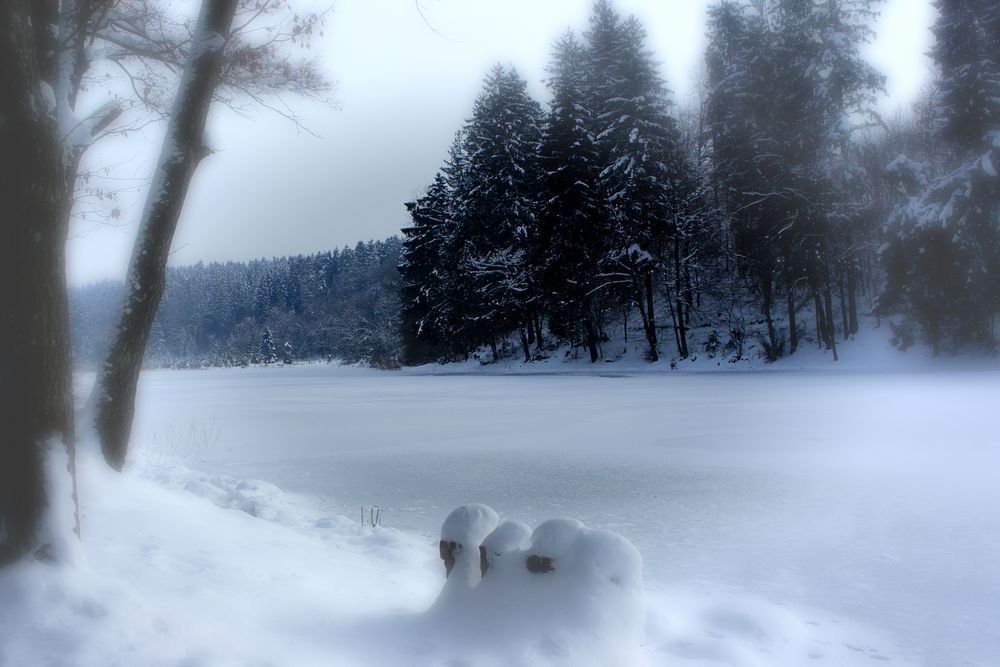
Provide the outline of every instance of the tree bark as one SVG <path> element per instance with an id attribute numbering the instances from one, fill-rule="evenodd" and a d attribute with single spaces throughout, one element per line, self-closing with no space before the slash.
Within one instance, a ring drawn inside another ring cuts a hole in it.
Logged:
<path id="1" fill-rule="evenodd" d="M 543 350 L 542 319 L 541 313 L 536 310 L 532 322 L 535 328 L 535 341 L 536 349 L 540 354 Z"/>
<path id="2" fill-rule="evenodd" d="M 851 334 L 849 321 L 845 283 L 842 272 L 838 277 L 839 303 L 841 312 L 842 324 L 844 340 L 848 340 Z"/>
<path id="3" fill-rule="evenodd" d="M 686 319 L 684 312 L 684 302 L 681 285 L 682 275 L 679 243 L 675 238 L 674 247 L 675 281 L 676 303 L 676 328 L 678 343 L 678 353 L 680 358 L 684 359 L 688 357 L 688 349 L 685 323 Z"/>
<path id="4" fill-rule="evenodd" d="M 105 459 L 116 471 L 124 467 L 134 412 L 136 387 L 149 335 L 165 286 L 165 274 L 171 243 L 193 173 L 207 153 L 203 140 L 205 123 L 219 73 L 225 39 L 229 32 L 238 0 L 204 0 L 189 57 L 170 117 L 164 142 L 144 211 L 129 268 L 125 303 L 96 387 L 96 427 Z"/>
<path id="5" fill-rule="evenodd" d="M 684 296 L 685 309 L 684 316 L 684 323 L 686 327 L 690 327 L 690 314 L 694 305 L 695 299 L 690 268 L 691 264 L 688 260 L 691 252 L 689 243 L 686 242 L 684 251 L 685 259 L 683 262 L 684 270 L 684 279 L 685 283 Z"/>
<path id="6" fill-rule="evenodd" d="M 825 297 L 825 318 L 828 329 L 827 334 L 827 338 L 834 362 L 838 360 L 838 355 L 836 343 L 836 336 L 835 325 L 833 317 L 832 294 L 832 290 L 828 280 L 824 291 Z"/>
<path id="7" fill-rule="evenodd" d="M 678 330 L 678 322 L 673 303 L 668 293 L 667 305 L 668 307 L 668 312 L 671 318 L 672 328 L 675 338 L 675 348 L 680 356 L 681 345 Z"/>
<path id="8" fill-rule="evenodd" d="M 847 274 L 848 310 L 848 321 L 849 331 L 852 336 L 858 334 L 858 318 L 856 274 L 856 268 L 853 262 L 848 265 Z"/>
<path id="9" fill-rule="evenodd" d="M 778 352 L 777 337 L 772 315 L 772 300 L 770 288 L 768 289 L 765 294 L 762 311 L 765 318 L 768 334 L 768 340 L 769 344 L 767 353 L 768 361 L 773 362 L 778 359 Z"/>
<path id="10" fill-rule="evenodd" d="M 587 339 L 587 343 L 590 356 L 591 363 L 596 363 L 599 357 L 598 342 L 598 326 L 592 297 L 586 297 L 584 305 L 583 320 L 583 324 Z"/>
<path id="11" fill-rule="evenodd" d="M 42 91 L 46 64 L 56 48 L 50 24 L 32 25 L 32 15 L 55 16 L 57 3 L 29 3 L 22 0 L 0 0 L 0 17 L 5 28 L 0 36 L 0 207 L 3 214 L 3 241 L 0 245 L 0 415 L 4 435 L 0 436 L 0 566 L 25 557 L 60 560 L 64 555 L 56 551 L 61 537 L 46 530 L 46 515 L 72 503 L 73 529 L 80 531 L 76 503 L 73 414 L 65 259 L 65 245 L 68 231 L 66 166 L 56 118 Z M 66 489 L 67 498 L 49 497 L 59 489 Z M 51 464 L 48 457 L 55 456 L 66 463 Z"/>
<path id="12" fill-rule="evenodd" d="M 787 291 L 787 306 L 789 326 L 790 346 L 790 355 L 796 352 L 798 344 L 798 337 L 796 317 L 796 312 L 794 294 L 794 289 L 790 287 Z"/>
<path id="13" fill-rule="evenodd" d="M 830 265 L 829 257 L 825 242 L 822 249 L 823 253 L 822 263 L 825 303 L 825 314 L 826 324 L 828 328 L 828 340 L 834 362 L 838 360 L 838 356 L 836 338 L 836 327 L 834 319 Z"/>
<path id="14" fill-rule="evenodd" d="M 825 322 L 824 312 L 819 293 L 818 288 L 812 286 L 817 335 L 817 341 L 820 348 L 824 346 L 829 346 L 827 338 L 827 328 Z"/>
<path id="15" fill-rule="evenodd" d="M 649 347 L 648 358 L 650 362 L 654 362 L 658 361 L 658 345 L 654 315 L 653 289 L 652 270 L 646 270 L 644 275 L 646 307 L 647 312 L 646 317 L 646 334 Z"/>

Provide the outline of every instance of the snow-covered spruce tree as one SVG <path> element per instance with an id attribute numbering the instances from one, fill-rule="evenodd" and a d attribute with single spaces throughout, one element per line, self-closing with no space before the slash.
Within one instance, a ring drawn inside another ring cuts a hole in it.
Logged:
<path id="1" fill-rule="evenodd" d="M 799 284 L 808 285 L 817 321 L 818 336 L 837 358 L 833 306 L 834 268 L 849 266 L 848 247 L 838 254 L 833 248 L 835 220 L 842 229 L 851 216 L 837 208 L 851 206 L 842 198 L 843 182 L 839 182 L 849 151 L 852 128 L 850 119 L 868 114 L 882 78 L 860 57 L 860 48 L 871 34 L 868 24 L 872 14 L 869 0 L 851 2 L 799 0 L 783 0 L 764 4 L 725 2 L 712 9 L 710 21 L 711 43 L 707 54 L 711 91 L 709 111 L 716 181 L 723 184 L 724 205 L 731 215 L 736 252 L 755 286 L 768 332 L 763 342 L 769 360 L 781 355 L 784 342 L 773 323 L 778 288 L 784 289 L 793 350 L 797 342 L 796 293 Z"/>
<path id="2" fill-rule="evenodd" d="M 277 362 L 277 349 L 275 344 L 273 335 L 269 327 L 265 327 L 261 336 L 258 349 L 259 360 L 262 364 L 269 365 Z"/>
<path id="3" fill-rule="evenodd" d="M 457 132 L 450 148 L 448 157 L 425 196 L 406 205 L 414 225 L 404 230 L 406 239 L 401 257 L 402 299 L 404 306 L 404 338 L 408 363 L 425 354 L 442 359 L 464 358 L 481 343 L 474 328 L 470 328 L 467 319 L 471 304 L 475 303 L 475 286 L 463 272 L 462 258 L 465 249 L 462 222 L 466 192 L 471 189 L 465 152 L 465 131 Z"/>
<path id="4" fill-rule="evenodd" d="M 986 0 L 938 2 L 939 18 L 934 28 L 937 41 L 931 53 L 940 69 L 940 90 L 934 115 L 954 155 L 939 176 L 931 165 L 920 164 L 900 154 L 888 167 L 905 197 L 886 221 L 886 241 L 880 252 L 887 272 L 887 283 L 878 303 L 881 313 L 900 312 L 913 322 L 937 355 L 943 350 L 956 351 L 971 345 L 995 346 L 995 322 L 1000 311 L 1000 71 L 1000 6 Z"/>
<path id="5" fill-rule="evenodd" d="M 787 172 L 781 175 L 791 202 L 790 217 L 782 233 L 799 252 L 791 254 L 792 264 L 785 269 L 792 276 L 803 274 L 813 296 L 821 339 L 837 359 L 834 291 L 841 291 L 841 312 L 847 315 L 846 287 L 839 289 L 854 250 L 850 243 L 852 223 L 861 217 L 856 204 L 847 197 L 855 119 L 874 118 L 875 95 L 882 87 L 883 77 L 861 58 L 860 49 L 871 38 L 872 0 L 809 2 L 801 0 L 784 0 L 778 4 L 777 52 L 780 88 L 789 102 L 780 106 L 789 117 L 781 118 L 777 129 L 785 139 L 782 146 Z M 849 317 L 844 317 L 845 335 L 849 326 Z"/>
<path id="6" fill-rule="evenodd" d="M 761 84 L 762 72 L 768 71 L 765 53 L 763 16 L 749 10 L 745 2 L 721 2 L 710 9 L 708 27 L 709 42 L 706 52 L 708 95 L 706 106 L 706 133 L 709 138 L 711 161 L 711 180 L 717 205 L 728 215 L 733 244 L 725 274 L 744 274 L 765 321 L 768 332 L 764 347 L 769 359 L 774 360 L 781 348 L 774 322 L 775 293 L 780 257 L 774 244 L 770 242 L 778 230 L 775 220 L 763 212 L 761 193 L 767 193 L 769 186 L 756 161 L 759 140 L 766 135 L 769 100 Z M 735 332 L 741 342 L 742 332 Z M 732 300 L 739 301 L 735 293 Z"/>
<path id="7" fill-rule="evenodd" d="M 67 59 L 57 48 L 58 40 L 66 38 L 66 24 L 58 22 L 59 3 L 1 0 L 0 21 L 4 28 L 0 44 L 0 205 L 4 218 L 4 240 L 0 247 L 0 411 L 4 431 L 0 447 L 0 567 L 25 557 L 64 561 L 69 556 L 61 548 L 78 522 L 75 512 L 74 433 L 64 249 L 68 230 L 68 153 L 61 141 L 64 131 L 68 80 Z"/>
<path id="8" fill-rule="evenodd" d="M 678 123 L 685 152 L 692 167 L 692 180 L 696 195 L 691 215 L 679 225 L 674 248 L 677 253 L 667 260 L 668 300 L 672 291 L 677 306 L 668 308 L 673 320 L 677 350 L 684 348 L 691 354 L 699 351 L 688 344 L 687 333 L 693 327 L 710 326 L 711 331 L 703 342 L 704 350 L 714 356 L 725 342 L 719 334 L 733 330 L 726 321 L 734 303 L 744 298 L 742 292 L 730 289 L 733 282 L 730 267 L 735 265 L 726 215 L 721 214 L 711 175 L 712 166 L 709 137 L 707 131 L 708 83 L 706 71 L 703 67 L 695 81 L 695 94 L 678 114 Z M 668 270 L 673 262 L 674 272 Z"/>
<path id="9" fill-rule="evenodd" d="M 404 363 L 410 364 L 428 361 L 439 356 L 439 351 L 446 346 L 446 340 L 437 329 L 433 315 L 436 307 L 446 298 L 443 287 L 444 280 L 448 267 L 441 261 L 445 252 L 448 218 L 448 189 L 445 176 L 439 173 L 423 197 L 405 204 L 412 219 L 412 225 L 402 230 L 404 237 L 400 266 L 404 353 Z"/>
<path id="10" fill-rule="evenodd" d="M 534 306 L 537 299 L 536 279 L 528 258 L 537 237 L 537 212 L 540 181 L 538 150 L 541 139 L 542 112 L 540 106 L 528 96 L 525 83 L 513 69 L 509 71 L 498 65 L 488 75 L 464 133 L 463 152 L 466 160 L 464 186 L 454 193 L 457 223 L 453 242 L 457 243 L 460 272 L 466 279 L 466 329 L 476 344 L 493 344 L 497 338 L 513 330 L 519 330 L 525 357 L 529 359 L 528 330 L 534 328 Z"/>
<path id="11" fill-rule="evenodd" d="M 544 178 L 544 197 L 539 222 L 539 281 L 549 315 L 549 327 L 556 336 L 574 343 L 581 340 L 587 345 L 592 363 L 599 359 L 600 326 L 602 303 L 605 293 L 602 267 L 609 252 L 610 231 L 608 227 L 608 213 L 599 192 L 598 183 L 601 167 L 593 133 L 594 121 L 588 96 L 589 75 L 585 49 L 571 32 L 556 42 L 548 83 L 552 93 L 551 111 L 546 124 L 540 154 Z"/>
<path id="12" fill-rule="evenodd" d="M 1000 10 L 996 2 L 989 0 L 937 0 L 938 19 L 933 28 L 936 41 L 932 49 L 932 56 L 939 70 L 938 116 L 945 137 L 959 147 L 970 149 L 983 149 L 992 147 L 988 137 L 1000 127 Z"/>
<path id="13" fill-rule="evenodd" d="M 645 46 L 646 33 L 639 21 L 632 16 L 622 22 L 606 2 L 596 3 L 587 37 L 595 76 L 592 91 L 598 128 L 597 145 L 603 168 L 600 174 L 600 188 L 610 210 L 612 223 L 610 239 L 612 265 L 621 277 L 629 300 L 638 306 L 647 340 L 649 361 L 656 361 L 659 357 L 655 311 L 655 275 L 664 257 L 675 254 L 670 247 L 680 243 L 679 229 L 690 220 L 696 207 L 697 187 L 693 169 L 681 146 L 675 119 L 669 113 L 671 103 L 652 56 Z M 687 356 L 686 344 L 679 344 L 679 354 Z"/>

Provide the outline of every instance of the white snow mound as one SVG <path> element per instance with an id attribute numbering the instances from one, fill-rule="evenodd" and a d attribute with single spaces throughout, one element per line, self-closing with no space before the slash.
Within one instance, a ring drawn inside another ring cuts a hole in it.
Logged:
<path id="1" fill-rule="evenodd" d="M 465 542 L 462 554 L 456 554 L 456 564 L 438 600 L 428 615 L 433 626 L 447 628 L 452 635 L 469 638 L 479 651 L 495 657 L 502 656 L 505 664 L 640 665 L 646 663 L 641 649 L 645 619 L 641 557 L 631 542 L 612 532 L 590 529 L 574 519 L 553 519 L 542 523 L 530 534 L 526 524 L 506 520 L 480 542 Z M 459 525 L 465 516 L 472 526 L 481 516 L 493 517 L 480 506 L 464 506 L 451 514 L 442 529 L 442 538 L 463 534 Z M 481 579 L 472 582 L 465 576 L 466 568 L 479 567 L 479 545 L 489 565 Z"/>

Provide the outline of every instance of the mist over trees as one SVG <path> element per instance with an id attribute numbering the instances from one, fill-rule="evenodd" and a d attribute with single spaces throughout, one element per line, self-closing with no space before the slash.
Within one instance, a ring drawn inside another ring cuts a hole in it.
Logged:
<path id="1" fill-rule="evenodd" d="M 941 74 L 921 119 L 907 130 L 911 138 L 887 168 L 899 195 L 888 221 L 882 254 L 888 275 L 880 305 L 881 311 L 904 313 L 911 337 L 918 335 L 932 345 L 935 351 L 960 349 L 973 345 L 993 348 L 996 343 L 996 321 L 1000 311 L 1000 183 L 997 170 L 1000 165 L 1000 6 L 988 0 L 968 0 L 936 3 L 940 16 L 934 28 L 936 42 L 931 54 Z"/>
<path id="2" fill-rule="evenodd" d="M 78 527 L 75 466 L 75 439 L 65 259 L 69 223 L 80 197 L 88 194 L 89 173 L 80 168 L 90 147 L 111 133 L 126 134 L 160 116 L 169 128 L 137 241 L 134 263 L 148 268 L 131 272 L 129 305 L 120 311 L 125 344 L 115 347 L 101 371 L 96 423 L 107 462 L 120 470 L 131 424 L 135 383 L 142 361 L 150 319 L 159 301 L 166 254 L 194 167 L 207 152 L 202 144 L 205 114 L 223 80 L 254 100 L 288 89 L 290 80 L 301 84 L 301 91 L 317 91 L 324 86 L 311 64 L 291 61 L 275 47 L 289 33 L 277 26 L 261 38 L 258 19 L 289 8 L 234 0 L 204 0 L 196 22 L 176 13 L 170 3 L 99 0 L 8 0 L 0 4 L 0 14 L 7 29 L 0 50 L 0 85 L 4 91 L 0 107 L 1 207 L 12 222 L 3 248 L 0 299 L 5 335 L 0 354 L 0 399 L 9 436 L 0 450 L 0 566 L 24 558 L 63 561 L 71 558 L 72 542 L 59 532 Z M 314 26 L 313 13 L 302 19 L 294 12 L 287 23 L 293 31 Z M 121 73 L 122 93 L 112 93 L 114 67 Z M 243 17 L 235 31 L 230 29 L 236 16 Z"/>
<path id="3" fill-rule="evenodd" d="M 414 224 L 406 230 L 401 271 L 404 282 L 404 316 L 408 361 L 434 356 L 461 357 L 486 344 L 497 354 L 497 342 L 514 330 L 526 360 L 544 351 L 546 335 L 585 346 L 595 361 L 609 311 L 638 309 L 651 361 L 658 356 L 657 293 L 662 287 L 663 258 L 677 256 L 672 286 L 680 296 L 675 321 L 682 332 L 691 290 L 682 286 L 691 254 L 690 221 L 705 209 L 705 189 L 689 155 L 685 153 L 669 96 L 652 56 L 644 47 L 645 31 L 635 18 L 621 20 L 609 3 L 598 2 L 582 43 L 570 32 L 556 43 L 548 82 L 553 98 L 548 115 L 525 97 L 525 85 L 516 72 L 498 66 L 488 75 L 469 121 L 460 129 L 447 161 L 426 196 L 408 205 Z"/>
<path id="4" fill-rule="evenodd" d="M 695 108 L 677 109 L 663 81 L 639 20 L 619 16 L 607 0 L 598 0 L 582 39 L 568 32 L 555 43 L 547 81 L 552 98 L 545 114 L 527 97 L 517 72 L 497 65 L 488 75 L 468 121 L 459 129 L 446 161 L 423 197 L 407 204 L 413 221 L 405 233 L 401 266 L 405 357 L 408 362 L 463 358 L 487 346 L 496 358 L 511 340 L 527 360 L 565 344 L 586 349 L 593 362 L 602 356 L 610 331 L 640 321 L 648 361 L 724 351 L 732 361 L 752 343 L 768 361 L 796 352 L 806 342 L 823 347 L 837 360 L 837 342 L 857 334 L 864 314 L 886 319 L 902 349 L 920 337 L 938 352 L 994 349 L 998 301 L 998 162 L 1000 11 L 990 1 L 941 2 L 933 56 L 939 68 L 937 86 L 913 118 L 884 121 L 873 110 L 884 78 L 861 57 L 880 4 L 873 0 L 725 0 L 710 8 L 705 72 Z"/>
<path id="5" fill-rule="evenodd" d="M 146 366 L 187 367 L 283 363 L 288 360 L 339 358 L 349 361 L 365 360 L 375 364 L 392 365 L 400 350 L 398 265 L 401 241 L 395 237 L 382 241 L 359 243 L 356 247 L 305 256 L 167 268 L 167 286 L 151 332 L 146 355 Z M 107 281 L 70 291 L 70 320 L 76 364 L 92 367 L 102 361 L 124 286 L 119 282 Z"/>
<path id="6" fill-rule="evenodd" d="M 715 3 L 708 12 L 706 59 L 693 101 L 675 102 L 637 19 L 619 15 L 609 1 L 599 0 L 583 35 L 568 31 L 553 42 L 546 108 L 530 97 L 522 74 L 501 64 L 488 71 L 468 121 L 457 129 L 446 159 L 422 197 L 406 204 L 412 222 L 398 239 L 329 255 L 171 269 L 165 301 L 151 335 L 149 361 L 155 365 L 243 364 L 266 361 L 259 345 L 269 329 L 280 361 L 287 341 L 296 359 L 335 357 L 388 364 L 516 355 L 527 361 L 566 349 L 594 360 L 618 358 L 624 346 L 639 344 L 649 361 L 707 356 L 733 361 L 752 355 L 772 361 L 809 346 L 839 357 L 838 345 L 866 326 L 886 327 L 901 350 L 920 340 L 939 353 L 994 351 L 1000 295 L 1000 195 L 996 176 L 1000 89 L 999 10 L 986 1 L 940 2 L 933 49 L 936 77 L 911 113 L 883 119 L 874 110 L 884 79 L 862 56 L 880 4 L 875 0 L 729 0 Z M 74 327 L 88 327 L 88 315 L 114 287 L 101 284 L 75 294 Z M 92 362 L 97 337 L 83 334 L 74 340 L 78 361 Z M 342 273 L 329 267 L 344 261 L 354 267 Z"/>

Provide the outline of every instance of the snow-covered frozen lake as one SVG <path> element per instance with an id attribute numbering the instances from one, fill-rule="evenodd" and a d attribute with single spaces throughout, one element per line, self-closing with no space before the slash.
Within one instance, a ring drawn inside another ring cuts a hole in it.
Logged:
<path id="1" fill-rule="evenodd" d="M 933 373 L 795 372 L 436 375 L 418 371 L 388 372 L 324 365 L 143 373 L 133 445 L 143 457 L 178 459 L 189 467 L 270 481 L 287 491 L 316 495 L 331 511 L 359 517 L 362 506 L 381 505 L 383 524 L 433 537 L 452 506 L 479 501 L 532 525 L 552 516 L 570 516 L 625 535 L 643 552 L 647 589 L 666 590 L 675 585 L 723 587 L 783 604 L 802 605 L 884 630 L 899 643 L 900 654 L 926 665 L 1000 665 L 1000 372 Z"/>

